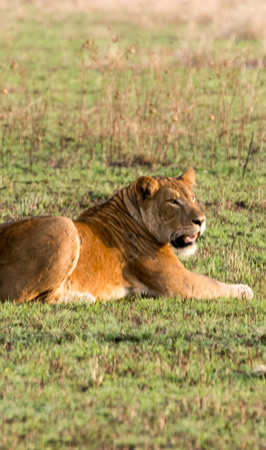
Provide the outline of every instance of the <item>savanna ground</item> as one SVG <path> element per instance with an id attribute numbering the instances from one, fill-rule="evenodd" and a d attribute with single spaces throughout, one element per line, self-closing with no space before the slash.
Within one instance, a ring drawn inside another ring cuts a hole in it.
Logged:
<path id="1" fill-rule="evenodd" d="M 265 449 L 265 377 L 256 375 L 256 368 L 265 362 L 265 285 L 263 275 L 265 260 L 265 128 L 266 111 L 265 6 L 263 1 L 245 2 L 205 2 L 200 10 L 198 2 L 154 2 L 145 8 L 126 2 L 98 2 L 98 10 L 89 2 L 62 1 L 55 5 L 47 0 L 38 2 L 1 2 L 0 91 L 0 159 L 1 221 L 46 214 L 58 214 L 76 218 L 81 210 L 109 196 L 115 189 L 132 181 L 139 175 L 154 173 L 175 176 L 192 165 L 196 169 L 198 198 L 207 215 L 207 228 L 196 255 L 186 262 L 187 267 L 225 281 L 248 283 L 254 290 L 254 300 L 184 301 L 180 298 L 160 299 L 139 298 L 106 303 L 50 306 L 41 304 L 19 305 L 4 303 L 0 309 L 0 449 L 80 448 L 103 449 L 121 448 Z"/>

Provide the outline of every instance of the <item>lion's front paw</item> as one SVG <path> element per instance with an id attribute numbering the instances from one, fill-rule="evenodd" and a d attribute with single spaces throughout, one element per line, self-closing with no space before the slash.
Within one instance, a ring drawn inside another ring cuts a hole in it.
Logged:
<path id="1" fill-rule="evenodd" d="M 247 285 L 241 284 L 237 284 L 233 286 L 235 287 L 234 288 L 236 293 L 236 297 L 240 299 L 252 299 L 254 294 L 253 293 L 252 289 Z"/>

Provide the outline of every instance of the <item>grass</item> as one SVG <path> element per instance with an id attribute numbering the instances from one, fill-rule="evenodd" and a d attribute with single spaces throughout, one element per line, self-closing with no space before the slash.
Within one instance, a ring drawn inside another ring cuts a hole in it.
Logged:
<path id="1" fill-rule="evenodd" d="M 245 305 L 235 301 L 203 302 L 185 302 L 175 299 L 164 300 L 138 299 L 134 302 L 127 300 L 92 306 L 78 305 L 51 307 L 39 304 L 19 306 L 8 304 L 1 310 L 1 425 L 2 447 L 7 448 L 140 448 L 258 448 L 263 442 L 263 403 L 266 382 L 252 375 L 251 369 L 262 359 L 265 342 L 262 326 L 264 317 L 262 303 L 257 300 Z"/>
<path id="2" fill-rule="evenodd" d="M 24 7 L 16 13 L 5 10 L 0 19 L 2 39 L 0 50 L 0 222 L 29 216 L 59 214 L 75 218 L 87 207 L 110 196 L 115 189 L 132 181 L 139 175 L 153 173 L 175 176 L 193 165 L 197 175 L 197 196 L 207 216 L 207 229 L 199 244 L 198 254 L 184 263 L 188 268 L 224 281 L 248 283 L 254 290 L 254 299 L 250 302 L 223 299 L 215 301 L 183 301 L 179 298 L 163 299 L 138 298 L 107 303 L 50 306 L 41 304 L 24 305 L 2 304 L 0 311 L 0 447 L 4 449 L 69 448 L 121 448 L 262 449 L 265 445 L 265 378 L 255 376 L 254 369 L 265 362 L 265 190 L 265 52 L 262 34 L 252 39 L 217 38 L 221 30 L 204 23 L 191 28 L 185 24 L 157 22 L 149 26 L 124 17 L 112 22 L 103 14 L 61 13 Z"/>

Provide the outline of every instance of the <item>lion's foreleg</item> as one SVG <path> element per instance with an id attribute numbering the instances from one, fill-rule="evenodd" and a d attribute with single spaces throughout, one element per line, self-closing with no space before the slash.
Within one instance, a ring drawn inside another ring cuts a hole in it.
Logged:
<path id="1" fill-rule="evenodd" d="M 252 299 L 253 293 L 249 286 L 242 284 L 227 284 L 210 278 L 206 276 L 193 273 L 186 269 L 169 247 L 157 254 L 157 258 L 148 258 L 129 266 L 131 273 L 135 272 L 135 277 L 132 282 L 133 286 L 141 291 L 152 295 L 168 297 L 173 296 L 180 296 L 184 298 L 205 299 L 213 299 L 221 297 L 233 297 L 241 299 Z"/>
<path id="2" fill-rule="evenodd" d="M 221 297 L 232 297 L 240 299 L 250 299 L 253 297 L 253 293 L 250 287 L 246 285 L 242 284 L 227 284 L 210 278 L 206 276 L 195 274 L 186 270 L 182 278 L 182 283 L 177 287 L 177 291 L 185 298 L 205 299 L 213 299 Z"/>

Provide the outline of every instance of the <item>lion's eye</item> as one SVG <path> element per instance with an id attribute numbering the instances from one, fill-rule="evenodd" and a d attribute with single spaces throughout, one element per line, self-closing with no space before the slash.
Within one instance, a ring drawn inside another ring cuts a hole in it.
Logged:
<path id="1" fill-rule="evenodd" d="M 180 203 L 177 199 L 171 199 L 170 202 L 175 205 L 178 205 L 179 207 Z"/>

